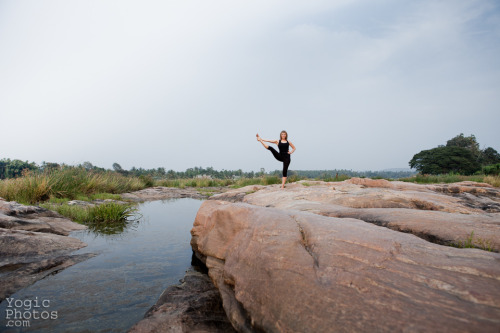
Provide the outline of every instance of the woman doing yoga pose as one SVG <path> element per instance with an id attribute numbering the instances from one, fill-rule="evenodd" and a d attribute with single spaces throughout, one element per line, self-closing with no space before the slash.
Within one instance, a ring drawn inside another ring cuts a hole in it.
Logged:
<path id="1" fill-rule="evenodd" d="M 256 136 L 258 141 L 267 149 L 271 151 L 274 156 L 278 161 L 283 162 L 283 173 L 282 184 L 281 188 L 283 189 L 287 178 L 287 171 L 291 160 L 290 156 L 296 149 L 292 143 L 288 141 L 288 136 L 286 131 L 281 131 L 280 136 L 280 140 L 265 140 L 260 138 L 258 134 Z M 277 144 L 279 149 L 279 153 L 273 148 L 263 142 L 267 142 Z M 293 150 L 289 151 L 290 145 Z"/>

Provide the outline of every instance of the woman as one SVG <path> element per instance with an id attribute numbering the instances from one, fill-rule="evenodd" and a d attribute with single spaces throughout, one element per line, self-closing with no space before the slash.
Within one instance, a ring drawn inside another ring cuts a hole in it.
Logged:
<path id="1" fill-rule="evenodd" d="M 292 143 L 288 141 L 288 137 L 287 132 L 283 130 L 280 134 L 280 140 L 265 140 L 261 138 L 256 133 L 257 140 L 267 149 L 271 151 L 275 158 L 279 161 L 283 162 L 283 173 L 282 184 L 281 188 L 284 189 L 284 185 L 286 181 L 287 177 L 287 172 L 290 162 L 290 156 L 296 149 Z M 263 142 L 267 142 L 277 144 L 279 149 L 279 153 L 272 147 L 270 147 Z M 289 152 L 289 146 L 291 146 L 293 150 Z"/>

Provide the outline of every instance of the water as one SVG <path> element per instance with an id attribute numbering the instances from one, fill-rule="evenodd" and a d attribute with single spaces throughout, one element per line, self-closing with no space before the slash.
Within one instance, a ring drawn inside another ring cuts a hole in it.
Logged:
<path id="1" fill-rule="evenodd" d="M 177 284 L 190 265 L 192 252 L 190 245 L 190 232 L 194 219 L 202 201 L 184 198 L 165 201 L 156 201 L 139 204 L 139 211 L 143 216 L 139 221 L 132 223 L 121 233 L 114 235 L 98 234 L 89 230 L 73 232 L 71 236 L 84 241 L 88 246 L 73 253 L 100 253 L 95 257 L 70 267 L 54 275 L 49 276 L 14 294 L 11 298 L 27 302 L 17 309 L 24 312 L 28 307 L 31 300 L 31 308 L 26 316 L 34 316 L 35 305 L 39 305 L 37 317 L 51 316 L 55 319 L 29 319 L 30 327 L 18 328 L 6 328 L 6 318 L 7 300 L 0 303 L 0 331 L 4 332 L 125 332 L 134 324 L 143 318 L 144 314 L 156 301 L 164 289 L 170 285 Z M 27 325 L 19 320 L 16 325 Z"/>

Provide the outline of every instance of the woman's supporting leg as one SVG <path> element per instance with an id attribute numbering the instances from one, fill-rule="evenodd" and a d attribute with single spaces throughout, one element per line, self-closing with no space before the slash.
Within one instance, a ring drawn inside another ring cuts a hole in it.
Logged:
<path id="1" fill-rule="evenodd" d="M 283 189 L 287 178 L 287 173 L 289 165 L 291 161 L 290 157 L 288 155 L 288 158 L 285 158 L 283 162 L 283 174 L 282 183 L 282 187 Z"/>

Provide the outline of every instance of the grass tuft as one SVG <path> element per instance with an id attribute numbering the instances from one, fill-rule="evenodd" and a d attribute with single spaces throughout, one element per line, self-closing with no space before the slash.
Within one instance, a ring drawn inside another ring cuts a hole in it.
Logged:
<path id="1" fill-rule="evenodd" d="M 474 237 L 474 231 L 472 231 L 470 235 L 463 241 L 459 241 L 455 243 L 450 244 L 454 247 L 461 248 L 476 248 L 491 252 L 493 252 L 493 246 L 491 242 L 491 240 L 486 240 L 482 238 L 478 237 Z"/>
<path id="2" fill-rule="evenodd" d="M 66 217 L 74 221 L 84 224 L 122 222 L 135 215 L 138 209 L 130 205 L 124 205 L 111 202 L 99 205 L 82 207 L 78 205 L 56 204 L 46 203 L 40 205 L 48 210 L 53 210 Z"/>
<path id="3" fill-rule="evenodd" d="M 484 182 L 496 187 L 500 187 L 500 176 L 496 175 L 498 176 L 485 176 L 483 182 L 484 180 Z"/>
<path id="4" fill-rule="evenodd" d="M 423 184 L 446 183 L 454 183 L 458 182 L 467 181 L 484 182 L 484 175 L 477 175 L 467 176 L 455 174 L 435 175 L 426 175 L 416 174 L 418 175 L 411 177 L 398 179 L 401 181 L 419 183 Z"/>

